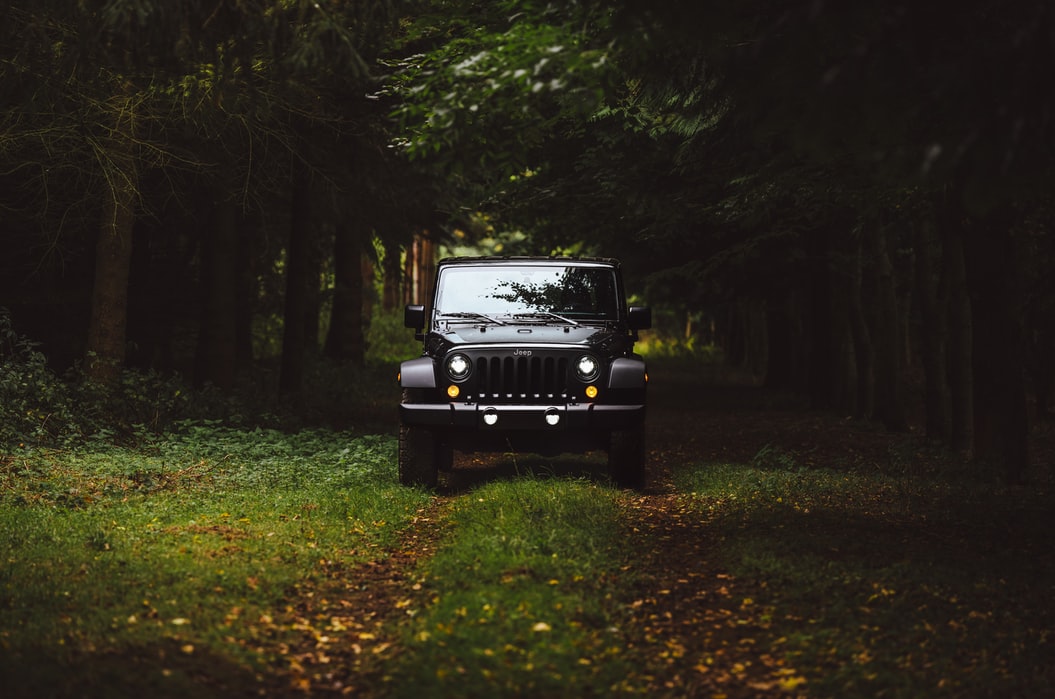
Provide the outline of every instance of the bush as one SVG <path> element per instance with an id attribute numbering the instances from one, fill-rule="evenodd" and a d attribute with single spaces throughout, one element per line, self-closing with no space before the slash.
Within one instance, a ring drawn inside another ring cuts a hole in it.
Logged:
<path id="1" fill-rule="evenodd" d="M 66 440 L 80 432 L 73 399 L 67 386 L 50 369 L 43 354 L 36 350 L 38 344 L 20 335 L 14 330 L 9 311 L 0 308 L 0 445 L 20 445 L 28 443 L 47 443 Z"/>
<path id="2" fill-rule="evenodd" d="M 422 348 L 420 340 L 414 340 L 414 331 L 403 326 L 403 311 L 385 311 L 375 309 L 367 335 L 367 347 L 366 360 L 368 364 L 393 363 L 420 355 Z"/>
<path id="3" fill-rule="evenodd" d="M 694 337 L 686 338 L 659 335 L 654 333 L 648 333 L 640 339 L 636 345 L 636 351 L 650 359 L 686 359 L 711 363 L 720 362 L 722 358 L 721 349 L 713 344 L 702 344 Z"/>
<path id="4" fill-rule="evenodd" d="M 230 424 L 239 424 L 244 413 L 231 400 L 212 389 L 192 390 L 179 376 L 164 376 L 152 371 L 125 370 L 116 386 L 103 386 L 84 377 L 76 367 L 64 377 L 57 374 L 48 366 L 45 356 L 37 350 L 38 344 L 18 334 L 6 309 L 0 309 L 0 447 L 7 449 L 29 446 L 67 448 L 90 439 L 122 443 L 138 442 L 148 433 L 157 433 L 180 419 L 222 417 Z"/>

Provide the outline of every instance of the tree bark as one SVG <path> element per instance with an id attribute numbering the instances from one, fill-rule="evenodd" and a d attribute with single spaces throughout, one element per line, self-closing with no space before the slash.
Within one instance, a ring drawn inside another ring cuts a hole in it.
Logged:
<path id="1" fill-rule="evenodd" d="M 820 233 L 814 233 L 813 238 L 807 242 L 812 262 L 808 283 L 809 317 L 808 323 L 809 363 L 808 373 L 810 404 L 814 409 L 825 409 L 833 407 L 831 399 L 831 369 L 834 360 L 831 341 L 832 333 L 830 294 L 830 274 L 827 245 Z"/>
<path id="2" fill-rule="evenodd" d="M 254 360 L 253 345 L 253 328 L 254 298 L 257 292 L 257 257 L 255 253 L 260 235 L 260 220 L 257 214 L 247 215 L 243 213 L 238 219 L 237 229 L 238 233 L 238 246 L 236 272 L 238 288 L 237 292 L 235 330 L 236 364 L 239 368 L 252 366 Z"/>
<path id="3" fill-rule="evenodd" d="M 950 429 L 949 446 L 952 452 L 966 454 L 971 451 L 973 440 L 974 391 L 973 382 L 973 325 L 971 304 L 968 292 L 964 252 L 964 228 L 963 215 L 956 206 L 946 202 L 942 204 L 940 221 L 942 249 L 942 265 L 945 271 L 943 284 L 947 287 L 943 294 L 948 300 L 948 322 L 949 332 L 947 352 L 950 416 Z"/>
<path id="4" fill-rule="evenodd" d="M 238 271 L 238 251 L 237 208 L 226 192 L 220 192 L 213 206 L 208 233 L 202 240 L 202 306 L 196 365 L 196 381 L 200 384 L 210 383 L 225 391 L 233 389 L 237 365 Z"/>
<path id="5" fill-rule="evenodd" d="M 792 356 L 793 358 L 791 323 L 788 307 L 790 303 L 785 293 L 778 291 L 772 293 L 766 304 L 766 319 L 767 351 L 765 374 L 763 385 L 767 388 L 779 390 L 788 388 L 792 385 L 793 367 Z"/>
<path id="6" fill-rule="evenodd" d="M 307 291 L 311 238 L 310 232 L 311 224 L 310 189 L 309 176 L 303 167 L 295 166 L 292 177 L 290 230 L 286 251 L 286 284 L 282 352 L 279 385 L 279 390 L 282 395 L 293 396 L 299 394 L 302 388 L 306 350 L 305 343 L 305 316 L 307 305 Z"/>
<path id="7" fill-rule="evenodd" d="M 832 364 L 830 368 L 831 391 L 830 402 L 842 414 L 853 414 L 857 406 L 858 379 L 855 349 L 853 338 L 852 297 L 854 290 L 854 279 L 857 257 L 853 251 L 852 224 L 839 217 L 834 220 L 835 228 L 829 232 L 828 240 L 831 250 L 829 254 L 828 296 L 830 325 L 830 336 Z"/>
<path id="8" fill-rule="evenodd" d="M 309 237 L 306 247 L 307 252 L 304 293 L 304 345 L 306 356 L 318 357 L 320 350 L 322 295 L 322 287 L 321 280 L 324 257 L 332 254 L 332 237 L 328 235 L 321 235 L 317 225 L 309 225 L 302 228 Z M 327 225 L 326 230 L 331 230 L 331 226 Z"/>
<path id="9" fill-rule="evenodd" d="M 901 361 L 902 349 L 894 269 L 889 253 L 886 228 L 878 227 L 869 238 L 872 243 L 872 257 L 875 268 L 875 282 L 876 304 L 874 318 L 875 357 L 874 372 L 875 397 L 874 408 L 874 417 L 892 431 L 903 431 L 907 429 L 907 423 L 901 385 Z"/>
<path id="10" fill-rule="evenodd" d="M 801 297 L 803 292 L 800 288 L 792 286 L 782 286 L 771 291 L 766 307 L 766 326 L 767 348 L 766 371 L 763 385 L 768 388 L 804 393 L 808 391 L 809 381 L 810 353 L 805 330 L 806 323 Z"/>
<path id="11" fill-rule="evenodd" d="M 951 436 L 951 426 L 948 372 L 946 353 L 948 341 L 948 271 L 944 276 L 941 271 L 942 247 L 933 226 L 925 222 L 918 227 L 917 245 L 915 249 L 915 280 L 921 323 L 920 342 L 925 384 L 925 432 L 927 437 L 943 444 L 948 444 Z"/>
<path id="12" fill-rule="evenodd" d="M 100 232 L 96 246 L 95 269 L 86 352 L 85 373 L 92 380 L 104 385 L 115 385 L 125 361 L 127 325 L 128 289 L 133 243 L 136 201 L 138 196 L 139 178 L 132 146 L 135 133 L 135 116 L 127 98 L 113 99 L 114 125 L 111 137 L 105 141 L 108 150 L 100 152 L 106 184 L 103 189 Z"/>
<path id="13" fill-rule="evenodd" d="M 972 372 L 974 392 L 974 457 L 982 462 L 996 464 L 1010 483 L 1023 481 L 1028 461 L 1028 414 L 1024 375 L 1024 328 L 1021 266 L 1017 258 L 1015 237 L 1011 230 L 1010 209 L 1006 208 L 992 212 L 967 226 L 964 248 L 972 314 Z"/>
<path id="14" fill-rule="evenodd" d="M 402 297 L 403 277 L 403 267 L 401 263 L 401 246 L 389 242 L 384 245 L 384 255 L 382 267 L 383 275 L 382 309 L 387 312 L 399 310 Z"/>
<path id="15" fill-rule="evenodd" d="M 858 229 L 853 237 L 853 251 L 850 286 L 848 296 L 857 385 L 856 392 L 855 417 L 866 419 L 871 418 L 874 406 L 874 349 L 871 335 L 865 315 L 865 288 L 863 284 L 863 245 L 864 229 Z"/>
<path id="16" fill-rule="evenodd" d="M 337 362 L 350 362 L 356 365 L 363 365 L 365 357 L 365 338 L 363 330 L 363 296 L 362 236 L 357 233 L 358 222 L 345 221 L 337 225 L 334 239 L 335 281 L 331 318 L 325 346 L 325 355 Z"/>

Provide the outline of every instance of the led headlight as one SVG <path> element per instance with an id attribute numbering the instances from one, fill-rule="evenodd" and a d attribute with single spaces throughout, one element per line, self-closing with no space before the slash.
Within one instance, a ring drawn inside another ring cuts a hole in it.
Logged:
<path id="1" fill-rule="evenodd" d="M 582 355 L 575 363 L 575 371 L 578 378 L 582 381 L 589 382 L 597 378 L 600 372 L 600 364 L 595 358 L 589 355 Z"/>
<path id="2" fill-rule="evenodd" d="M 471 371 L 471 363 L 468 357 L 462 354 L 452 354 L 446 361 L 446 370 L 449 377 L 454 381 L 461 381 L 468 377 Z"/>

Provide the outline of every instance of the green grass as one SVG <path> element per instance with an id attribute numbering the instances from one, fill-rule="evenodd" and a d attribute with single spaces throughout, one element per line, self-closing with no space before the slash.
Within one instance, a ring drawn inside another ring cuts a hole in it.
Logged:
<path id="1" fill-rule="evenodd" d="M 808 677 L 811 697 L 964 697 L 1049 696 L 1055 693 L 1055 607 L 1055 560 L 1051 555 L 1052 495 L 1041 490 L 1003 489 L 980 483 L 889 478 L 882 475 L 782 468 L 764 469 L 739 466 L 714 466 L 681 470 L 678 488 L 690 493 L 699 514 L 712 518 L 714 535 L 720 538 L 721 563 L 745 585 L 756 587 L 755 600 L 767 618 L 771 648 Z"/>
<path id="2" fill-rule="evenodd" d="M 384 627 L 371 630 L 390 640 L 358 685 L 382 697 L 679 695 L 679 682 L 713 648 L 685 648 L 685 657 L 644 657 L 668 650 L 667 639 L 642 637 L 654 631 L 633 600 L 659 596 L 635 547 L 661 545 L 665 531 L 633 534 L 639 497 L 586 479 L 522 477 L 492 481 L 439 502 L 423 491 L 398 487 L 393 436 L 232 429 L 197 423 L 137 450 L 88 446 L 72 451 L 23 450 L 0 456 L 0 696 L 230 696 L 289 686 L 290 651 L 305 632 L 293 627 L 300 610 L 342 609 L 339 582 L 387 553 L 426 504 L 441 502 L 426 525 L 442 527 L 434 554 L 419 560 Z M 691 531 L 701 539 L 701 561 L 669 561 L 671 572 L 700 563 L 681 583 L 732 587 L 731 625 L 723 626 L 723 639 L 807 679 L 802 687 L 812 697 L 1044 697 L 1055 693 L 1053 495 L 1039 484 L 1028 489 L 994 487 L 974 480 L 800 468 L 792 454 L 768 448 L 752 464 L 679 464 L 675 469 L 677 518 L 697 516 Z M 297 623 L 319 629 L 334 625 L 328 612 Z"/>
<path id="3" fill-rule="evenodd" d="M 267 431 L 241 432 L 197 425 L 146 450 L 20 453 L 6 458 L 0 476 L 0 674 L 3 696 L 89 695 L 138 696 L 148 690 L 160 696 L 181 696 L 199 673 L 229 678 L 199 687 L 199 691 L 253 683 L 255 674 L 269 667 L 281 631 L 268 620 L 276 607 L 299 585 L 373 557 L 394 538 L 424 500 L 424 494 L 399 487 L 394 480 L 394 439 L 316 432 L 287 435 Z M 129 663 L 142 666 L 135 672 L 122 671 Z"/>
<path id="4" fill-rule="evenodd" d="M 589 696 L 618 694 L 634 668 L 624 656 L 618 624 L 625 611 L 617 593 L 620 564 L 627 554 L 622 548 L 616 491 L 583 481 L 524 478 L 513 481 L 491 483 L 459 499 L 449 519 L 453 529 L 448 542 L 423 569 L 430 602 L 405 629 L 404 651 L 388 674 L 388 692 L 395 697 Z"/>

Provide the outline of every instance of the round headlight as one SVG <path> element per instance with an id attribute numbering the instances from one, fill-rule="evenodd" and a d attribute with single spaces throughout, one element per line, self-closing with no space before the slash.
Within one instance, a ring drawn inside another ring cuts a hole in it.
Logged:
<path id="1" fill-rule="evenodd" d="M 462 354 L 454 354 L 449 357 L 446 362 L 446 370 L 451 379 L 455 381 L 461 381 L 468 377 L 471 371 L 471 363 L 468 357 Z"/>
<path id="2" fill-rule="evenodd" d="M 583 381 L 591 381 L 597 378 L 600 372 L 600 366 L 597 360 L 593 357 L 589 355 L 583 355 L 575 362 L 575 370 L 578 378 Z"/>

